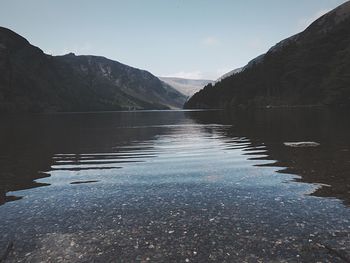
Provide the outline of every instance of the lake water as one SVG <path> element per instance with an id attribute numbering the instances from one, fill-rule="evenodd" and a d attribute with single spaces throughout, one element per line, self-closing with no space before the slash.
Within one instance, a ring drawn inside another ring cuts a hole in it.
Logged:
<path id="1" fill-rule="evenodd" d="M 11 262 L 259 262 L 343 262 L 350 259 L 350 122 L 347 114 L 318 109 L 271 109 L 262 111 L 226 114 L 220 111 L 169 111 L 57 114 L 51 114 L 0 116 L 0 261 Z M 310 141 L 321 143 L 318 147 L 296 148 L 285 146 L 283 142 L 295 142 Z"/>

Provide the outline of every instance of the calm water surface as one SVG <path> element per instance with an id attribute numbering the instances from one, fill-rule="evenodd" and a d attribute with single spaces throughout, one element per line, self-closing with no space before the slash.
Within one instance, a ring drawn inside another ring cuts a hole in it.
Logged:
<path id="1" fill-rule="evenodd" d="M 350 260 L 350 124 L 348 114 L 334 113 L 324 110 L 274 110 L 245 113 L 225 114 L 219 111 L 205 112 L 172 112 L 168 111 L 33 115 L 29 116 L 0 116 L 0 261 L 11 262 L 259 262 L 345 262 Z M 286 147 L 283 142 L 314 141 L 320 143 L 320 147 L 304 148 Z"/>

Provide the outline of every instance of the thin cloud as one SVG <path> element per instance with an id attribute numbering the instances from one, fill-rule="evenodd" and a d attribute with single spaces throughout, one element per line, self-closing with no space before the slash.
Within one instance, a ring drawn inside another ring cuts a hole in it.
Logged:
<path id="1" fill-rule="evenodd" d="M 217 79 L 228 72 L 234 69 L 234 66 L 233 68 L 227 67 L 223 68 L 220 68 L 215 71 L 209 72 L 205 72 L 198 70 L 186 72 L 187 71 L 182 71 L 171 74 L 164 75 L 163 77 L 171 77 L 189 79 L 193 79 L 198 80 L 200 79 L 213 80 L 213 81 Z"/>
<path id="2" fill-rule="evenodd" d="M 177 78 L 192 79 L 203 79 L 203 73 L 201 71 L 198 70 L 189 72 L 182 71 L 171 74 L 166 75 L 163 77 L 173 77 Z"/>
<path id="3" fill-rule="evenodd" d="M 259 51 L 264 48 L 266 48 L 265 45 L 264 41 L 260 38 L 258 37 L 256 37 L 252 39 L 248 42 L 248 46 L 252 49 L 255 50 L 259 50 Z"/>
<path id="4" fill-rule="evenodd" d="M 220 45 L 221 41 L 218 38 L 210 36 L 208 37 L 207 37 L 202 40 L 202 44 L 206 46 L 211 47 Z"/>

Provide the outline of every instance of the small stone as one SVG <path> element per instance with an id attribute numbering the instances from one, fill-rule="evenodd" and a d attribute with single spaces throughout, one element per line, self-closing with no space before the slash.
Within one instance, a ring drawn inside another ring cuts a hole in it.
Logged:
<path id="1" fill-rule="evenodd" d="M 316 142 L 285 142 L 284 144 L 285 146 L 297 148 L 302 147 L 316 147 L 320 146 L 320 144 Z"/>

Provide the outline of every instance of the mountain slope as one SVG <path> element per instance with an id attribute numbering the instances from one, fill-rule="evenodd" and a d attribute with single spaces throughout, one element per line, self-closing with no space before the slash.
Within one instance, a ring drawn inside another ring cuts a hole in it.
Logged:
<path id="1" fill-rule="evenodd" d="M 239 106 L 248 107 L 257 107 L 269 105 L 337 105 L 350 106 L 350 1 L 342 5 L 317 20 L 301 33 L 282 41 L 273 47 L 265 54 L 252 61 L 249 67 L 245 67 L 243 71 L 220 81 L 213 86 L 209 84 L 201 91 L 196 94 L 185 104 L 185 108 L 227 108 Z"/>
<path id="2" fill-rule="evenodd" d="M 241 68 L 237 68 L 226 73 L 217 79 L 216 82 L 218 82 L 222 81 L 222 80 L 234 75 L 238 73 L 243 72 L 241 71 L 245 68 L 242 67 Z"/>
<path id="3" fill-rule="evenodd" d="M 214 82 L 211 80 L 203 80 L 187 79 L 171 77 L 159 77 L 159 79 L 166 83 L 178 91 L 187 96 L 191 96 L 208 84 Z"/>
<path id="4" fill-rule="evenodd" d="M 127 66 L 115 61 L 110 60 L 103 57 L 91 56 L 77 56 L 70 54 L 63 56 L 51 56 L 44 54 L 42 50 L 31 45 L 27 40 L 10 30 L 0 26 L 0 111 L 84 111 L 116 110 L 133 109 L 157 109 L 180 108 L 185 101 L 186 97 L 148 72 Z"/>

